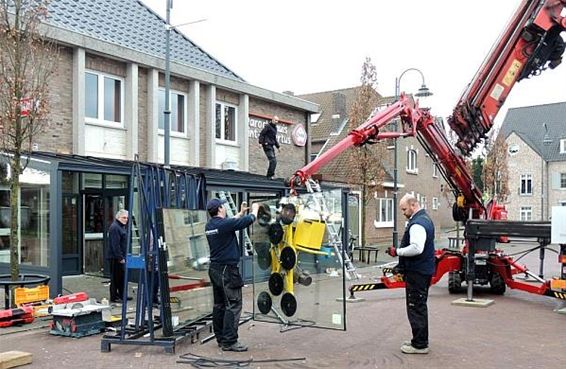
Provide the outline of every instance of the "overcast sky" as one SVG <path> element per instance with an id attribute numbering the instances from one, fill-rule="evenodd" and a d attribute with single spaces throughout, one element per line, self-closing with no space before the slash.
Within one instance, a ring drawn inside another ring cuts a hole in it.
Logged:
<path id="1" fill-rule="evenodd" d="M 361 67 L 366 57 L 370 57 L 377 70 L 379 93 L 387 97 L 394 94 L 395 78 L 408 68 L 418 68 L 423 72 L 428 86 L 434 94 L 426 102 L 434 114 L 445 118 L 451 114 L 462 93 L 519 4 L 521 0 L 460 0 L 440 1 L 436 0 L 370 1 L 287 0 L 283 1 L 249 0 L 174 0 L 171 19 L 173 25 L 194 21 L 205 18 L 206 21 L 180 27 L 181 31 L 196 44 L 251 84 L 279 92 L 289 90 L 299 94 L 333 90 L 360 85 Z M 502 121 L 507 108 L 566 101 L 566 59 L 564 64 L 535 78 L 524 80 L 516 85 L 496 120 L 497 124 Z M 407 72 L 401 80 L 401 91 L 414 92 L 420 87 L 421 77 L 417 72 Z M 165 0 L 142 0 L 165 18 Z"/>

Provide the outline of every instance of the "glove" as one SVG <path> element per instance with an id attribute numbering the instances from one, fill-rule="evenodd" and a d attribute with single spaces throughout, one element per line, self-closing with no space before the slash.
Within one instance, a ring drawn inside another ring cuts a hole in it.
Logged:
<path id="1" fill-rule="evenodd" d="M 391 255 L 389 256 L 393 257 L 397 256 L 397 254 L 396 250 L 394 246 L 392 246 L 390 247 L 385 250 L 386 254 Z"/>

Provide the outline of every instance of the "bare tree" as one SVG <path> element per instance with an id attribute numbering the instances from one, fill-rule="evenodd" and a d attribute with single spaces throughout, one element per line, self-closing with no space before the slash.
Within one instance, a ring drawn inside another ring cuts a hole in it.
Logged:
<path id="1" fill-rule="evenodd" d="M 486 144 L 486 152 L 487 152 L 482 173 L 484 188 L 488 195 L 496 199 L 497 201 L 502 202 L 506 200 L 509 193 L 508 178 L 508 171 L 507 150 L 508 146 L 502 134 L 494 132 L 491 137 L 491 138 L 495 137 L 495 140 L 491 139 Z"/>
<path id="2" fill-rule="evenodd" d="M 20 191 L 20 177 L 29 163 L 29 155 L 34 137 L 40 133 L 46 126 L 49 110 L 49 100 L 48 91 L 50 78 L 54 72 L 58 53 L 56 45 L 40 32 L 41 23 L 46 19 L 49 0 L 0 0 L 0 148 L 7 156 L 11 175 L 7 178 L 10 188 L 10 206 L 11 210 L 10 221 L 10 266 L 12 280 L 17 279 L 19 274 L 19 257 L 18 246 L 20 242 L 18 230 L 19 208 L 18 199 Z"/>
<path id="3" fill-rule="evenodd" d="M 365 230 L 367 207 L 374 196 L 374 192 L 381 190 L 381 184 L 385 175 L 385 171 L 382 162 L 385 156 L 385 150 L 384 143 L 378 143 L 373 145 L 367 144 L 359 147 L 355 147 L 350 151 L 349 160 L 350 165 L 348 171 L 350 184 L 356 186 L 360 186 L 362 194 L 361 219 L 362 224 L 360 237 L 363 247 L 366 243 Z M 356 99 L 350 108 L 349 117 L 349 129 L 353 130 L 369 119 L 373 115 L 378 104 L 378 100 L 379 96 L 375 89 L 377 85 L 377 77 L 376 68 L 372 63 L 370 58 L 366 58 L 362 68 L 361 81 L 361 86 L 358 90 Z"/>

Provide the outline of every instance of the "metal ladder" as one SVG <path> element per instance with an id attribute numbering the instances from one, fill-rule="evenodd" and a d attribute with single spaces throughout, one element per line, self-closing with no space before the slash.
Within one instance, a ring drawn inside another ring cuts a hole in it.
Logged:
<path id="1" fill-rule="evenodd" d="M 225 191 L 218 191 L 217 193 L 220 199 L 226 201 L 228 205 L 226 208 L 228 217 L 232 217 L 234 216 L 239 212 L 235 203 L 230 193 Z M 253 255 L 253 245 L 249 236 L 247 229 L 244 229 L 244 247 L 245 255 L 248 256 Z"/>
<path id="2" fill-rule="evenodd" d="M 358 273 L 347 252 L 342 253 L 343 245 L 339 232 L 339 230 L 336 224 L 324 219 L 329 236 L 328 239 L 334 250 L 340 263 L 345 268 L 345 274 L 348 279 L 360 279 L 361 277 Z M 318 183 L 310 179 L 306 184 L 307 189 L 313 198 L 317 207 L 321 209 L 324 214 L 328 214 L 327 217 L 328 219 L 330 215 L 323 194 Z"/>

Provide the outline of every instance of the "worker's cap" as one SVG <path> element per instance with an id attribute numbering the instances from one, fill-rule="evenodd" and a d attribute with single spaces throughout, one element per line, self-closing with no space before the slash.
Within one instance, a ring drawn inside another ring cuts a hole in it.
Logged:
<path id="1" fill-rule="evenodd" d="M 214 198 L 207 202 L 207 207 L 206 207 L 208 211 L 219 208 L 220 207 L 225 203 L 226 203 L 226 200 Z"/>

